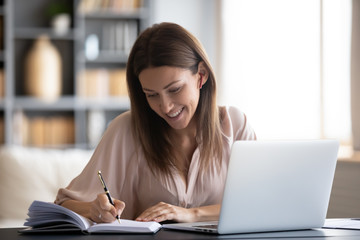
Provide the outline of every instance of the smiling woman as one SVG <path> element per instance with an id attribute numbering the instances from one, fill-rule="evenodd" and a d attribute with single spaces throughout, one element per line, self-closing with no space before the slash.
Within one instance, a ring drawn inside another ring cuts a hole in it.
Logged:
<path id="1" fill-rule="evenodd" d="M 241 140 L 255 140 L 256 136 L 244 113 L 236 108 L 218 106 L 216 100 L 216 86 L 215 75 L 203 47 L 195 37 L 179 25 L 170 23 L 161 23 L 146 29 L 137 39 L 131 51 L 127 66 L 127 81 L 131 105 L 131 111 L 123 113 L 113 120 L 104 134 L 89 163 L 81 174 L 71 182 L 69 186 L 59 190 L 56 203 L 68 208 L 97 222 L 111 222 L 118 215 L 124 218 L 142 221 L 160 221 L 171 220 L 181 222 L 192 222 L 218 219 L 231 148 L 234 141 Z M 99 186 L 96 174 L 100 169 L 114 198 L 114 206 L 111 205 Z"/>

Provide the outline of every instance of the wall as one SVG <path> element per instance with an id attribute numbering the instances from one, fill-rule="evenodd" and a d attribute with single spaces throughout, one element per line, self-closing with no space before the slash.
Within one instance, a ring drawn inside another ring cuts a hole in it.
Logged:
<path id="1" fill-rule="evenodd" d="M 155 0 L 151 2 L 152 4 L 152 10 L 150 22 L 151 25 L 155 23 L 166 22 L 174 22 L 184 27 L 197 37 L 202 43 L 216 72 L 218 63 L 216 62 L 217 28 L 218 21 L 217 8 L 217 0 Z"/>
<path id="2" fill-rule="evenodd" d="M 360 162 L 356 161 L 350 161 L 340 160 L 337 164 L 329 206 L 327 217 L 329 218 L 354 217 L 359 217 L 360 215 Z"/>

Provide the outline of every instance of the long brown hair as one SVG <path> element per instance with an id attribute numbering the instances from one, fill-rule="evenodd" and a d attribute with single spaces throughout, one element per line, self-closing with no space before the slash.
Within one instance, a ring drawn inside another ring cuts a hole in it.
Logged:
<path id="1" fill-rule="evenodd" d="M 201 44 L 194 36 L 181 26 L 173 23 L 156 24 L 142 32 L 136 41 L 130 53 L 127 66 L 127 81 L 131 105 L 132 127 L 133 133 L 135 137 L 140 143 L 147 161 L 152 170 L 160 170 L 161 173 L 170 174 L 175 165 L 174 153 L 174 146 L 168 134 L 170 126 L 150 108 L 139 80 L 139 76 L 140 72 L 149 67 L 171 66 L 190 70 L 194 75 L 198 70 L 198 65 L 202 60 L 209 73 L 209 77 L 207 81 L 203 86 L 201 90 L 199 102 L 196 112 L 199 120 L 197 124 L 197 139 L 200 149 L 201 169 L 206 169 L 211 161 L 215 159 L 220 163 L 222 159 L 222 139 L 219 110 L 216 101 L 216 85 L 215 76 L 206 53 Z"/>

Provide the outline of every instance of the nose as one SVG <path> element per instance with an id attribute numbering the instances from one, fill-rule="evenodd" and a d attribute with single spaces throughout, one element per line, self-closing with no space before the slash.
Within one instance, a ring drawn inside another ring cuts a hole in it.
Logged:
<path id="1" fill-rule="evenodd" d="M 162 112 L 167 113 L 172 109 L 173 105 L 172 101 L 171 100 L 168 96 L 164 95 L 159 98 L 161 98 L 160 101 L 160 106 L 159 106 Z"/>

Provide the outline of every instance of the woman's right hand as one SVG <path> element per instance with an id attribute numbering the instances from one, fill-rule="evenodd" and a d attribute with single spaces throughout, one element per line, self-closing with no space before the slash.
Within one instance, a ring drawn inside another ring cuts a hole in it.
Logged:
<path id="1" fill-rule="evenodd" d="M 92 221 L 99 223 L 104 222 L 108 223 L 112 222 L 116 219 L 116 215 L 120 217 L 125 207 L 125 203 L 124 202 L 117 199 L 113 199 L 114 205 L 114 206 L 110 203 L 105 193 L 100 193 L 102 194 L 98 194 L 96 199 L 91 202 L 90 207 L 90 217 Z"/>

